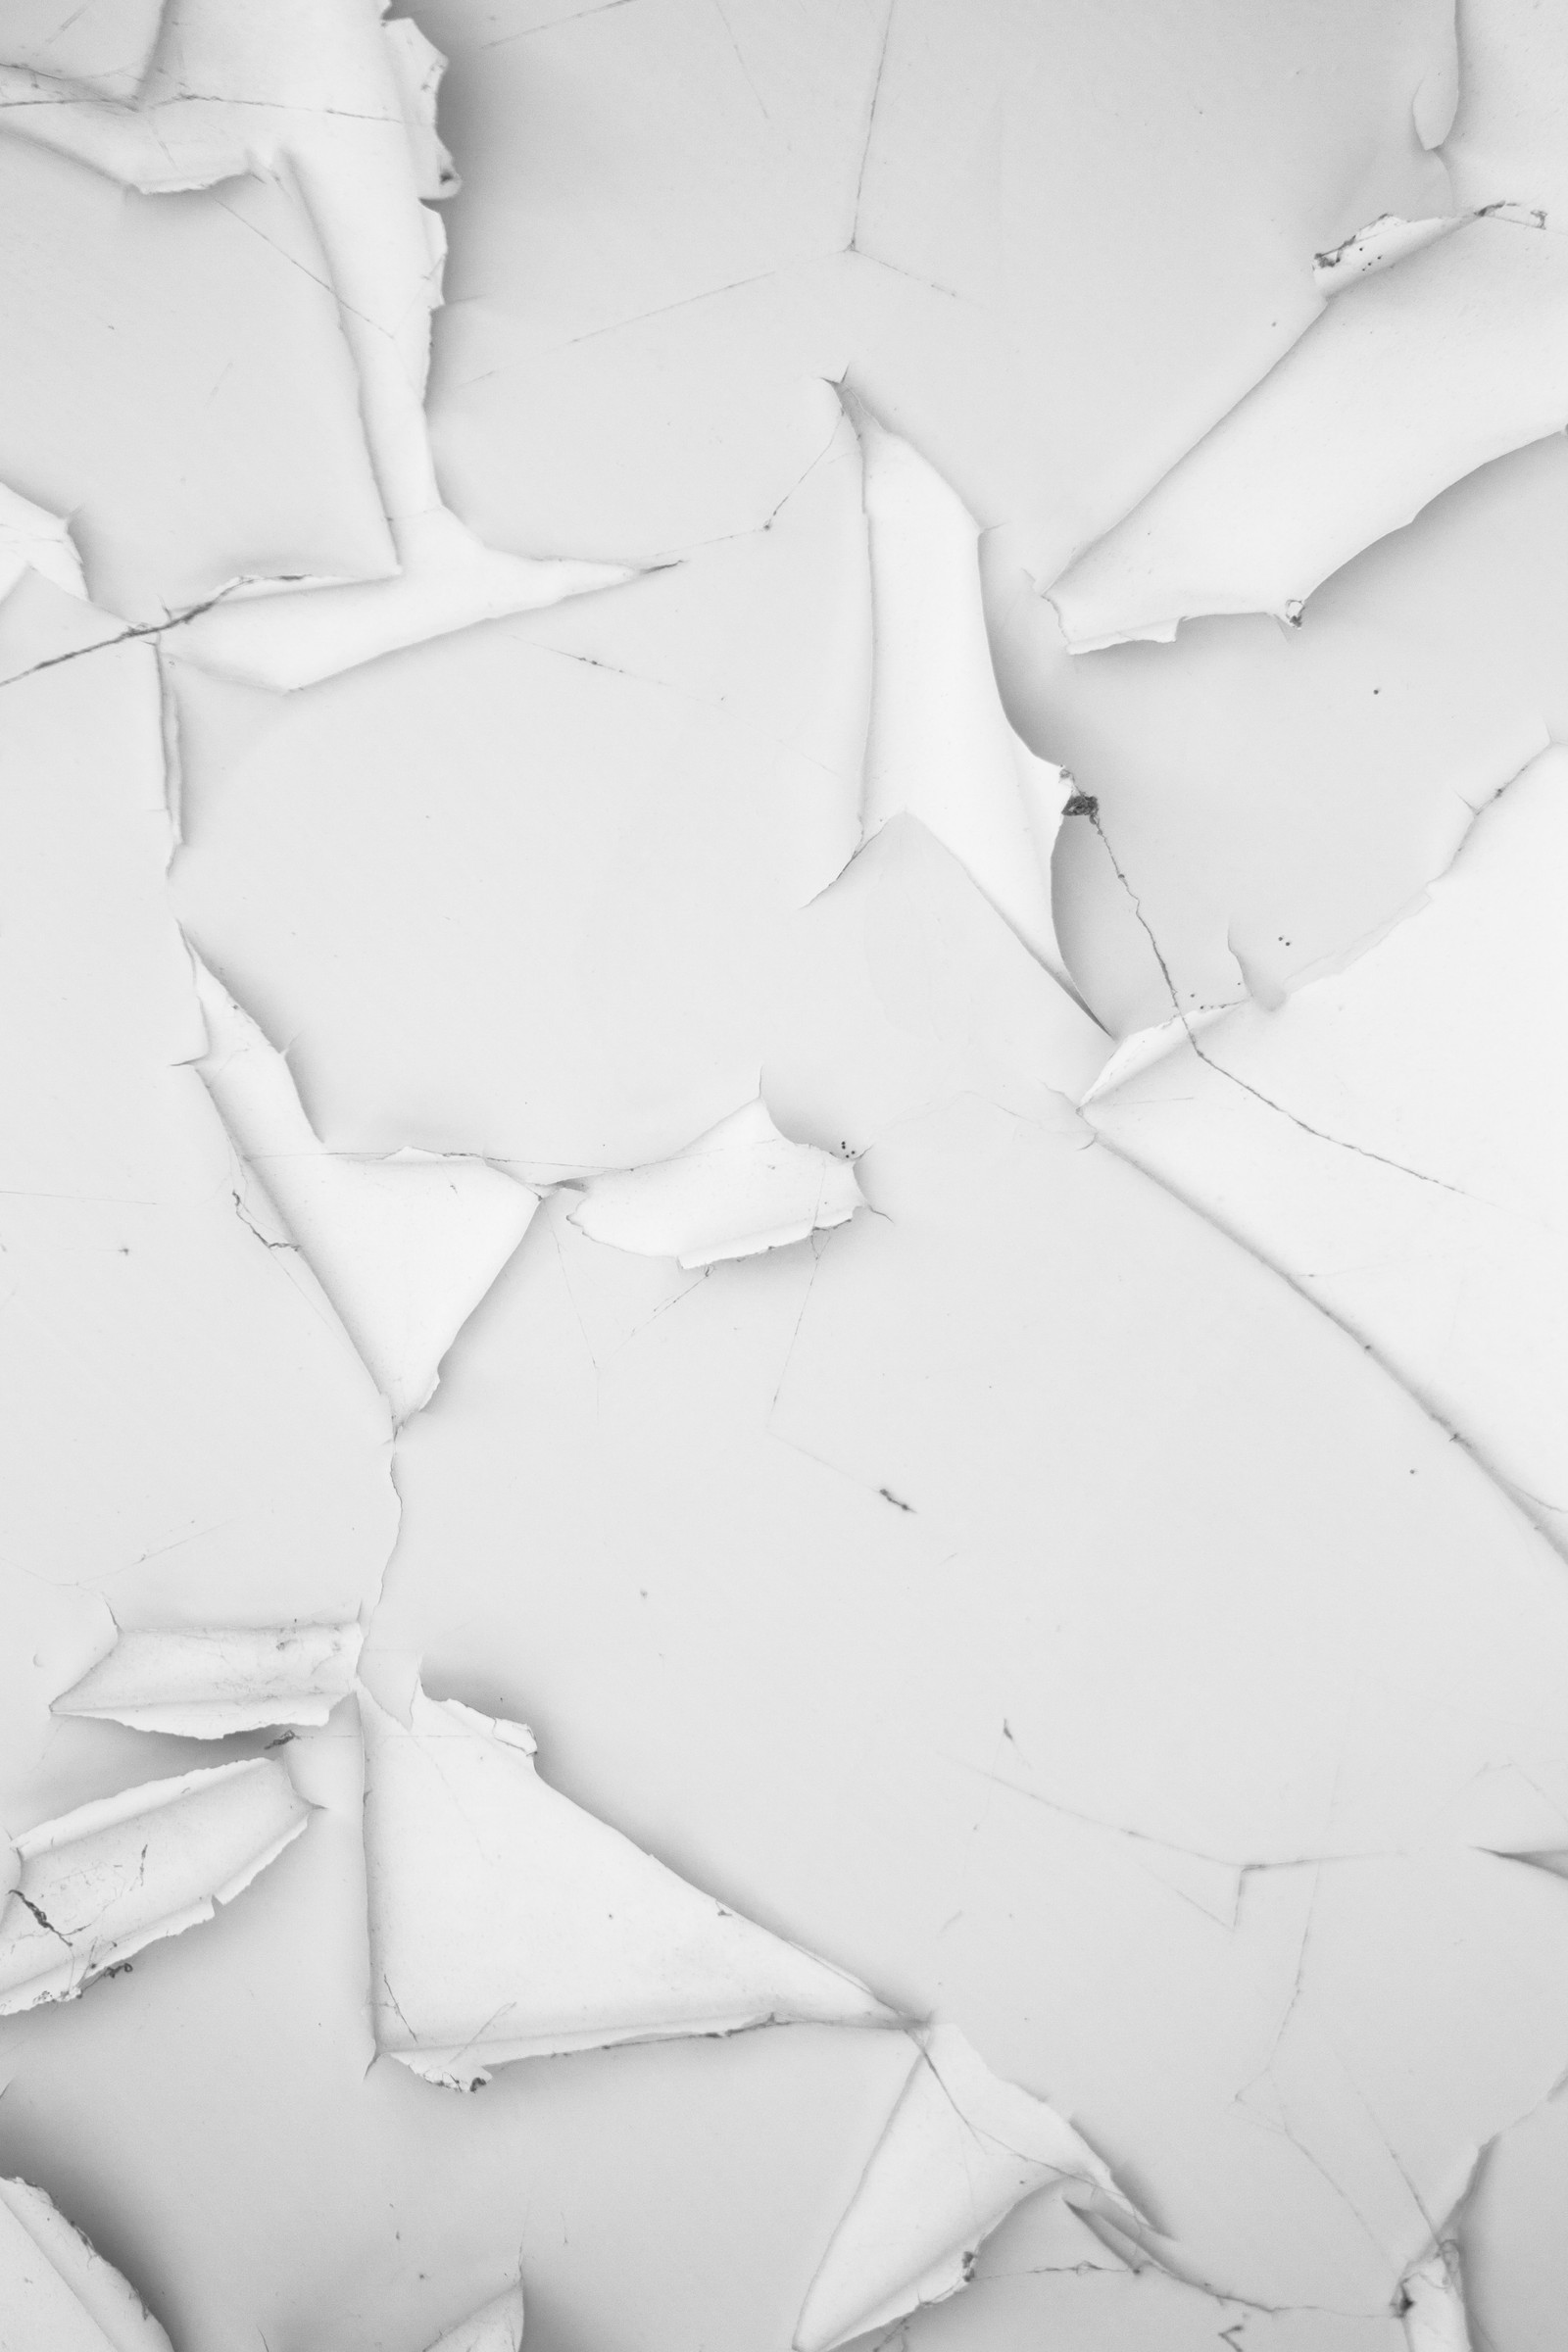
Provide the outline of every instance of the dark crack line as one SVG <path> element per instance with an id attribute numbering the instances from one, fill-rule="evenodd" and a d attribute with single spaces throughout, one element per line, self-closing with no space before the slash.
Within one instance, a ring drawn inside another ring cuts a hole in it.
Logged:
<path id="1" fill-rule="evenodd" d="M 240 583 L 230 583 L 197 605 L 171 615 L 161 621 L 129 625 L 115 635 L 84 646 L 47 657 L 0 682 L 0 686 L 11 686 L 55 667 L 129 643 L 157 638 L 201 616 L 228 599 Z"/>
<path id="2" fill-rule="evenodd" d="M 874 136 L 876 118 L 884 77 L 891 30 L 898 0 L 888 0 L 888 7 L 868 109 L 865 133 L 856 184 L 851 228 L 846 251 L 856 251 L 865 182 Z"/>
<path id="3" fill-rule="evenodd" d="M 1150 1167 L 1102 1131 L 1095 1130 L 1095 1141 L 1130 1169 L 1155 1185 L 1213 1227 L 1255 1263 L 1328 1320 L 1362 1354 L 1368 1357 L 1450 1444 L 1457 1446 L 1560 1561 L 1568 1559 L 1568 1543 L 1555 1525 L 1538 1514 L 1547 1508 L 1493 1461 L 1479 1442 L 1462 1431 L 1380 1348 L 1303 1279 L 1266 1253 L 1242 1230 L 1173 1179 Z"/>
<path id="4" fill-rule="evenodd" d="M 1100 817 L 1098 801 L 1093 795 L 1077 794 L 1067 805 L 1066 813 L 1088 816 L 1104 849 L 1113 870 L 1151 945 L 1177 1019 L 1181 1022 L 1194 1054 L 1209 1068 L 1311 1137 L 1461 1199 L 1474 1198 L 1459 1187 L 1353 1142 L 1321 1130 L 1212 1057 L 1204 1050 L 1180 1000 L 1173 976 L 1140 900 L 1115 855 Z"/>
<path id="5" fill-rule="evenodd" d="M 40 1927 L 62 1943 L 69 1952 L 74 1952 L 74 1946 L 70 1938 L 49 1920 L 43 1910 L 19 1886 L 13 1890 L 17 1899 L 29 1913 Z"/>

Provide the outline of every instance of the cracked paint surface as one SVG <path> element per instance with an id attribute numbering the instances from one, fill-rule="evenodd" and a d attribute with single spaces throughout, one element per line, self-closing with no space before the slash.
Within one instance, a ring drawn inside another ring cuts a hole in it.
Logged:
<path id="1" fill-rule="evenodd" d="M 1290 0 L 1265 12 L 944 0 L 453 0 L 16 4 L 0 37 L 8 347 L 0 362 L 0 1415 L 9 1453 L 0 1593 L 0 2334 L 31 2347 L 506 2346 L 562 2352 L 878 2343 L 888 2351 L 1556 2352 L 1568 2026 L 1568 1639 L 1558 1294 L 1563 577 L 1561 19 L 1519 0 Z"/>

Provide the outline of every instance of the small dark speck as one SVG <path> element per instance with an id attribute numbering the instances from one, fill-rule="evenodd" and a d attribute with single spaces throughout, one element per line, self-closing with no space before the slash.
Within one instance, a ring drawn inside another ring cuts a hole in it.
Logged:
<path id="1" fill-rule="evenodd" d="M 1096 796 L 1076 792 L 1065 804 L 1062 812 L 1064 817 L 1085 816 L 1093 821 L 1098 819 L 1099 804 Z"/>
<path id="2" fill-rule="evenodd" d="M 879 1495 L 901 1511 L 911 1514 L 914 1512 L 914 1505 L 895 1494 L 890 1489 L 884 1487 L 878 1490 Z"/>

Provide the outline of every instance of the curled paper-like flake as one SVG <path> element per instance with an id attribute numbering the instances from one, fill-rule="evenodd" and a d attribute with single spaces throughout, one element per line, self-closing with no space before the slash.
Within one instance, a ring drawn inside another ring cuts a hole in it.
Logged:
<path id="1" fill-rule="evenodd" d="M 1053 2107 L 990 2073 L 958 2029 L 938 2025 L 913 2037 L 916 2051 L 909 2075 L 808 2291 L 794 2339 L 797 2352 L 826 2352 L 962 2289 L 979 2246 L 1017 2204 L 1040 2189 L 1054 2188 L 1076 2209 L 1103 2208 L 1123 2238 L 1138 2240 L 1145 2229 L 1102 2159 Z"/>
<path id="2" fill-rule="evenodd" d="M 582 1202 L 570 1212 L 570 1221 L 595 1240 L 645 1255 L 677 1257 L 682 1267 L 693 1268 L 784 1246 L 848 1221 L 864 1202 L 853 1165 L 818 1147 L 796 1143 L 781 1135 L 760 1097 L 663 1162 L 585 1179 Z"/>
<path id="3" fill-rule="evenodd" d="M 1065 976 L 1051 914 L 1050 859 L 1069 787 L 1060 769 L 1035 756 L 1015 734 L 1003 709 L 986 633 L 977 549 L 978 526 L 956 493 L 907 442 L 887 429 L 858 395 L 841 386 L 840 398 L 860 441 L 872 591 L 873 665 L 861 812 L 864 839 L 903 811 L 917 816 L 956 857 L 1021 940 L 1059 979 Z"/>
<path id="4" fill-rule="evenodd" d="M 1313 278 L 1323 293 L 1334 294 L 1362 277 L 1370 275 L 1446 235 L 1460 223 L 1463 216 L 1435 216 L 1412 220 L 1394 214 L 1383 214 L 1333 248 L 1314 257 Z"/>
<path id="5" fill-rule="evenodd" d="M 427 2352 L 520 2352 L 524 2329 L 524 2298 L 520 2281 L 438 2337 Z"/>
<path id="6" fill-rule="evenodd" d="M 1070 647 L 1080 652 L 1134 638 L 1171 639 L 1182 618 L 1260 611 L 1293 619 L 1315 587 L 1367 545 L 1405 524 L 1442 490 L 1486 463 L 1560 429 L 1568 400 L 1568 241 L 1507 220 L 1476 217 L 1347 285 L 1285 357 L 1122 521 L 1072 564 L 1050 591 Z"/>
<path id="7" fill-rule="evenodd" d="M 0 2343 L 7 2352 L 171 2352 L 169 2336 L 131 2288 L 41 2189 L 20 2180 L 0 2180 Z"/>
<path id="8" fill-rule="evenodd" d="M 485 2082 L 491 2067 L 520 2058 L 791 2022 L 891 2026 L 895 2018 L 858 1981 L 751 1923 L 687 1882 L 540 1780 L 527 1728 L 416 1692 L 407 1725 L 362 1692 L 367 1753 L 365 1821 L 376 2046 L 431 2082 L 464 2089 Z"/>
<path id="9" fill-rule="evenodd" d="M 1471 2341 L 1461 2280 L 1457 2248 L 1450 2242 L 1442 2239 L 1405 2276 L 1401 2283 L 1402 2316 L 1409 2352 L 1471 2352 Z"/>
<path id="10" fill-rule="evenodd" d="M 211 1918 L 217 1905 L 233 1898 L 306 1828 L 311 1813 L 280 1761 L 260 1756 L 140 1786 L 76 1809 L 15 1839 L 22 1875 L 0 1917 L 0 2016 L 77 1995 L 96 1978 L 149 1945 Z"/>
<path id="11" fill-rule="evenodd" d="M 310 1128 L 284 1058 L 198 959 L 193 959 L 210 1049 L 197 1066 L 237 1150 L 296 1243 L 400 1423 L 427 1400 L 436 1386 L 441 1358 L 524 1235 L 537 1205 L 537 1196 L 481 1160 L 407 1151 L 375 1160 L 329 1153 Z"/>
<path id="12" fill-rule="evenodd" d="M 1100 1082 L 1083 1103 L 1086 1117 L 1116 1149 L 1248 1244 L 1366 1344 L 1559 1538 L 1568 1541 L 1568 1103 L 1559 1044 L 1568 990 L 1559 880 L 1568 862 L 1568 751 L 1554 747 L 1539 757 L 1475 821 L 1449 870 L 1431 885 L 1424 905 L 1345 969 L 1298 988 L 1276 1010 L 1241 1005 L 1201 1029 L 1167 1025 L 1164 1054 Z"/>
<path id="13" fill-rule="evenodd" d="M 86 594 L 81 563 L 66 521 L 0 484 L 0 600 L 6 596 L 28 567 L 68 594 L 84 600 Z"/>
<path id="14" fill-rule="evenodd" d="M 274 1725 L 324 1725 L 333 1706 L 352 1690 L 363 1635 L 357 1622 L 252 1629 L 133 1629 L 121 1632 L 112 1650 L 51 1704 L 55 1715 L 113 1721 L 143 1731 L 212 1740 Z"/>

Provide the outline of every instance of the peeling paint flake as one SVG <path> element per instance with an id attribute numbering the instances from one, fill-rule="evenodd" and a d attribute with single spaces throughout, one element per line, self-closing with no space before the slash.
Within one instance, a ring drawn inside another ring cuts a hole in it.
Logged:
<path id="1" fill-rule="evenodd" d="M 367 1695 L 367 1851 L 376 2046 L 430 2082 L 466 2089 L 488 2081 L 491 2068 L 524 2058 L 678 2035 L 730 2034 L 768 2024 L 892 2025 L 897 2020 L 863 1985 L 704 1894 L 538 1778 L 527 1727 L 416 1693 L 407 1725 Z"/>
<path id="2" fill-rule="evenodd" d="M 481 1160 L 405 1150 L 377 1161 L 330 1153 L 311 1129 L 284 1060 L 244 1011 L 197 960 L 196 991 L 208 1031 L 208 1051 L 197 1065 L 242 1159 L 263 1193 L 262 1217 L 273 1202 L 284 1220 L 283 1245 L 298 1245 L 399 1423 L 427 1402 L 438 1381 L 440 1360 L 527 1230 L 538 1197 Z M 260 1222 L 257 1238 L 278 1244 Z"/>
<path id="3" fill-rule="evenodd" d="M 1128 10 L 1070 0 L 7 0 L 0 61 L 0 2352 L 232 2352 L 320 2345 L 511 2352 L 530 2344 L 661 2352 L 1561 2352 L 1568 2035 L 1568 961 L 1559 903 L 1568 862 L 1568 18 L 1537 0 L 1199 0 Z"/>
<path id="4" fill-rule="evenodd" d="M 0 1917 L 0 2015 L 76 1997 L 98 1978 L 128 1961 L 148 1945 L 213 1918 L 216 1906 L 231 1901 L 306 1829 L 311 1815 L 281 1763 L 259 1757 L 144 1785 L 89 1803 L 14 1840 L 22 1874 Z"/>
<path id="5" fill-rule="evenodd" d="M 991 2075 L 957 2029 L 941 2025 L 920 2034 L 906 2082 L 808 2295 L 794 2338 L 797 2352 L 826 2352 L 959 2292 L 969 2282 L 979 2246 L 1019 2200 L 1053 2186 L 1079 2212 L 1104 2203 L 1135 2236 L 1140 2226 L 1102 2161 L 1052 2107 Z"/>
<path id="6" fill-rule="evenodd" d="M 1408 246 L 1396 262 L 1355 273 L 1293 350 L 1127 518 L 1057 579 L 1050 592 L 1070 645 L 1081 652 L 1140 637 L 1169 640 L 1181 621 L 1207 614 L 1265 612 L 1293 621 L 1321 583 L 1372 541 L 1408 523 L 1440 491 L 1487 463 L 1560 429 L 1568 379 L 1568 244 L 1505 219 L 1480 216 Z"/>
<path id="7" fill-rule="evenodd" d="M 118 1632 L 113 1648 L 79 1680 L 51 1702 L 54 1715 L 116 1722 L 136 1730 L 210 1740 L 279 1725 L 325 1725 L 332 1707 L 352 1692 L 362 1638 L 358 1624 L 249 1629 L 130 1629 Z"/>
<path id="8" fill-rule="evenodd" d="M 864 1202 L 852 1165 L 815 1146 L 793 1143 L 779 1132 L 760 1099 L 737 1111 L 671 1158 L 640 1169 L 585 1179 L 582 1203 L 571 1211 L 571 1221 L 593 1239 L 644 1254 L 673 1256 L 688 1270 L 782 1247 L 846 1223 Z"/>

